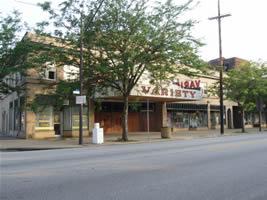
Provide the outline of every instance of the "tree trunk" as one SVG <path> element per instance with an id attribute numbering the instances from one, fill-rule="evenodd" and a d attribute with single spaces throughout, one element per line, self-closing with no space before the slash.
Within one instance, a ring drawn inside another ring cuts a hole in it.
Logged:
<path id="1" fill-rule="evenodd" d="M 241 107 L 241 123 L 242 133 L 245 133 L 245 129 L 244 118 L 244 111 L 242 105 Z"/>
<path id="2" fill-rule="evenodd" d="M 123 98 L 124 104 L 123 112 L 122 121 L 122 140 L 124 141 L 128 141 L 128 96 L 124 96 Z"/>

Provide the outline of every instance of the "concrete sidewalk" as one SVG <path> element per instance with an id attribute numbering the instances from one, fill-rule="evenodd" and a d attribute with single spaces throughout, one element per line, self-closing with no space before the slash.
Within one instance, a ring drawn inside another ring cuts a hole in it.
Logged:
<path id="1" fill-rule="evenodd" d="M 94 146 L 100 146 L 91 143 L 91 137 L 84 137 L 84 142 L 83 146 L 78 144 L 78 138 L 55 138 L 38 140 L 28 139 L 27 140 L 0 136 L 0 151 L 18 151 L 41 150 L 55 149 L 72 148 L 78 148 Z M 105 140 L 103 145 L 125 144 L 134 143 L 160 142 L 166 141 L 179 140 L 187 140 L 199 138 L 217 137 L 221 137 L 219 128 L 215 130 L 208 130 L 186 131 L 181 131 L 173 133 L 171 139 L 161 139 L 161 135 L 160 132 L 151 132 L 149 133 L 145 132 L 141 132 L 129 133 L 129 142 L 125 143 L 118 140 L 121 136 L 120 134 L 106 135 L 104 136 Z M 258 132 L 258 128 L 247 128 L 245 133 L 241 133 L 241 129 L 226 129 L 224 136 L 229 136 L 245 134 L 267 134 L 267 128 L 263 128 L 263 132 Z"/>

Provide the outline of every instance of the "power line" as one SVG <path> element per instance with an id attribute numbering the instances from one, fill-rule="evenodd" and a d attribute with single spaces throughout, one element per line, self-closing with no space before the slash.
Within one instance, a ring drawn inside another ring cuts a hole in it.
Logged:
<path id="1" fill-rule="evenodd" d="M 15 2 L 27 5 L 34 6 L 38 7 L 38 5 L 33 3 L 22 1 L 18 0 L 14 0 Z"/>

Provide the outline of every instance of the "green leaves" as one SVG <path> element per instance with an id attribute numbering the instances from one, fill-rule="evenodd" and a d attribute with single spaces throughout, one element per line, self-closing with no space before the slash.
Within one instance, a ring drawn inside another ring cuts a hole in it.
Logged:
<path id="1" fill-rule="evenodd" d="M 203 63 L 197 54 L 197 50 L 201 43 L 191 35 L 191 29 L 194 25 L 195 21 L 182 19 L 184 13 L 191 8 L 192 2 L 191 0 L 182 5 L 176 5 L 170 0 L 163 3 L 158 2 L 150 6 L 146 0 L 112 0 L 108 1 L 98 0 L 87 2 L 76 0 L 67 0 L 60 3 L 57 9 L 53 9 L 48 1 L 40 5 L 43 10 L 49 12 L 51 21 L 55 26 L 55 34 L 69 41 L 75 47 L 79 49 L 81 37 L 81 29 L 83 30 L 84 62 L 84 85 L 90 83 L 99 87 L 112 87 L 124 94 L 130 94 L 130 92 L 145 71 L 150 72 L 153 79 L 158 80 L 168 79 L 178 73 L 186 73 L 189 72 L 181 66 L 186 65 L 195 68 L 201 68 Z M 74 54 L 71 52 L 66 52 L 73 61 L 79 60 L 79 54 Z M 61 62 L 71 64 L 67 58 Z M 40 27 L 48 25 L 44 22 L 39 24 Z"/>
<path id="2" fill-rule="evenodd" d="M 168 79 L 170 75 L 184 72 L 184 69 L 179 66 L 186 65 L 196 68 L 201 66 L 201 61 L 197 55 L 197 48 L 201 45 L 198 41 L 192 37 L 190 31 L 195 23 L 191 20 L 181 22 L 181 17 L 189 8 L 191 1 L 183 5 L 179 6 L 175 5 L 171 0 L 164 3 L 157 3 L 155 7 L 148 9 L 148 4 L 142 0 L 113 0 L 111 1 L 105 1 L 103 7 L 97 15 L 92 25 L 86 34 L 86 40 L 91 42 L 92 46 L 99 50 L 101 56 L 97 55 L 92 55 L 94 62 L 94 69 L 101 72 L 106 72 L 102 82 L 112 87 L 109 83 L 120 81 L 122 82 L 120 90 L 126 94 L 130 92 L 133 87 L 145 71 L 149 71 L 155 79 Z"/>
<path id="3" fill-rule="evenodd" d="M 266 99 L 267 95 L 266 96 L 267 90 L 267 80 L 263 77 L 266 72 L 266 64 L 262 63 L 252 63 L 252 62 L 229 71 L 226 78 L 224 80 L 225 94 L 227 98 L 236 102 L 243 106 L 244 110 L 250 111 L 255 109 L 255 105 L 256 101 L 259 97 Z"/>
<path id="4" fill-rule="evenodd" d="M 10 15 L 4 16 L 0 15 L 0 95 L 2 94 L 6 94 L 13 91 L 17 91 L 18 89 L 16 86 L 8 84 L 7 82 L 12 81 L 14 81 L 12 76 L 7 77 L 9 74 L 17 72 L 22 72 L 24 68 L 20 68 L 16 65 L 21 61 L 20 57 L 16 57 L 21 50 L 22 50 L 21 47 L 20 43 L 15 49 L 15 47 L 18 43 L 19 38 L 18 37 L 19 32 L 23 29 L 23 25 L 21 21 L 20 14 L 18 11 L 13 11 Z"/>

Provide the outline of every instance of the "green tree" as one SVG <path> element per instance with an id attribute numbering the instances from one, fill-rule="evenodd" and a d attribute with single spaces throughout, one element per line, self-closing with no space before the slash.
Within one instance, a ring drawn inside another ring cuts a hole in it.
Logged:
<path id="1" fill-rule="evenodd" d="M 69 55 L 62 60 L 62 64 L 68 63 L 68 64 L 79 67 L 81 63 L 81 51 L 73 51 L 73 49 L 82 49 L 83 61 L 82 59 L 84 77 L 83 84 L 87 86 L 85 89 L 89 96 L 95 88 L 110 87 L 118 91 L 122 95 L 124 103 L 123 116 L 123 127 L 122 140 L 128 141 L 128 98 L 133 88 L 138 82 L 144 72 L 149 71 L 154 81 L 165 80 L 173 77 L 179 73 L 189 73 L 189 70 L 183 67 L 184 65 L 200 69 L 202 62 L 197 55 L 197 48 L 202 44 L 190 34 L 195 22 L 191 20 L 185 20 L 182 18 L 184 13 L 189 10 L 192 4 L 192 0 L 182 5 L 175 5 L 173 1 L 169 0 L 164 3 L 156 3 L 152 6 L 146 0 L 113 0 L 107 1 L 99 0 L 88 2 L 76 0 L 67 0 L 58 5 L 58 10 L 52 9 L 51 4 L 47 3 L 41 4 L 42 8 L 50 13 L 51 18 L 56 28 L 55 32 L 56 36 L 64 39 L 73 48 L 67 48 L 64 53 Z"/>
<path id="2" fill-rule="evenodd" d="M 17 11 L 13 11 L 12 13 L 6 16 L 2 16 L 2 13 L 0 16 L 0 94 L 7 94 L 11 92 L 20 89 L 7 83 L 14 80 L 12 77 L 7 77 L 7 75 L 12 74 L 17 72 L 21 72 L 25 70 L 25 68 L 20 67 L 17 65 L 20 61 L 20 59 L 14 59 L 18 54 L 19 51 L 21 51 L 21 45 L 17 44 L 19 43 L 19 34 L 22 30 L 23 26 L 23 24 L 20 17 L 20 13 Z"/>
<path id="3" fill-rule="evenodd" d="M 49 43 L 45 44 L 39 43 L 33 41 L 29 38 L 27 32 L 22 38 L 22 32 L 27 30 L 26 23 L 21 21 L 21 14 L 17 11 L 13 11 L 12 13 L 4 17 L 0 15 L 0 94 L 5 95 L 14 92 L 21 93 L 24 89 L 23 84 L 20 84 L 21 78 L 27 76 L 27 70 L 31 68 L 42 69 L 45 62 L 50 61 L 52 56 L 50 51 L 48 51 L 50 45 Z"/>
<path id="4" fill-rule="evenodd" d="M 86 42 L 92 46 L 97 53 L 92 52 L 90 59 L 93 60 L 93 68 L 96 73 L 101 75 L 98 80 L 105 87 L 110 87 L 117 91 L 122 95 L 124 104 L 122 119 L 122 141 L 128 141 L 128 113 L 129 95 L 134 87 L 145 72 L 149 72 L 154 82 L 155 81 L 171 79 L 180 73 L 184 74 L 190 72 L 182 66 L 189 66 L 193 68 L 200 68 L 202 63 L 197 54 L 197 50 L 201 43 L 191 35 L 191 30 L 195 23 L 193 20 L 183 20 L 183 14 L 191 8 L 192 0 L 182 5 L 175 5 L 173 1 L 169 0 L 164 3 L 157 3 L 152 6 L 148 4 L 146 0 L 113 0 L 109 1 L 105 1 L 103 6 L 97 14 L 91 27 L 85 31 L 86 37 Z M 88 74 L 93 70 L 88 69 Z"/>
<path id="5" fill-rule="evenodd" d="M 266 64 L 262 64 L 256 63 L 251 62 L 241 66 L 239 68 L 235 68 L 229 71 L 224 79 L 224 86 L 225 90 L 224 94 L 226 98 L 231 100 L 237 103 L 241 110 L 242 126 L 242 132 L 245 132 L 244 119 L 244 111 L 255 111 L 257 99 L 262 99 L 266 102 L 267 92 L 267 80 L 263 78 L 267 71 Z"/>
<path id="6" fill-rule="evenodd" d="M 36 33 L 47 36 L 57 36 L 53 38 L 59 43 L 61 43 L 60 48 L 51 48 L 50 51 L 54 56 L 50 59 L 54 59 L 58 67 L 61 67 L 65 65 L 70 65 L 79 69 L 81 65 L 87 67 L 83 67 L 81 73 L 85 72 L 86 68 L 91 68 L 91 61 L 89 58 L 90 54 L 91 44 L 85 43 L 84 36 L 86 31 L 91 25 L 96 14 L 103 3 L 104 0 L 95 0 L 91 1 L 77 0 L 65 0 L 58 4 L 57 9 L 53 8 L 51 2 L 46 2 L 38 4 L 44 11 L 49 13 L 50 17 L 49 21 L 44 21 L 37 24 Z M 79 75 L 77 72 L 71 75 L 77 75 L 77 78 L 74 80 L 61 80 L 57 85 L 66 92 L 67 91 L 72 93 L 73 85 L 80 87 L 78 81 L 79 83 Z M 86 85 L 87 87 L 82 89 L 82 92 L 86 94 L 89 98 L 91 95 L 93 88 L 90 86 L 94 85 L 95 77 L 91 72 L 86 79 L 83 79 L 82 85 Z M 46 32 L 46 27 L 51 25 L 55 26 L 52 32 Z M 58 90 L 58 96 L 67 96 Z"/>

